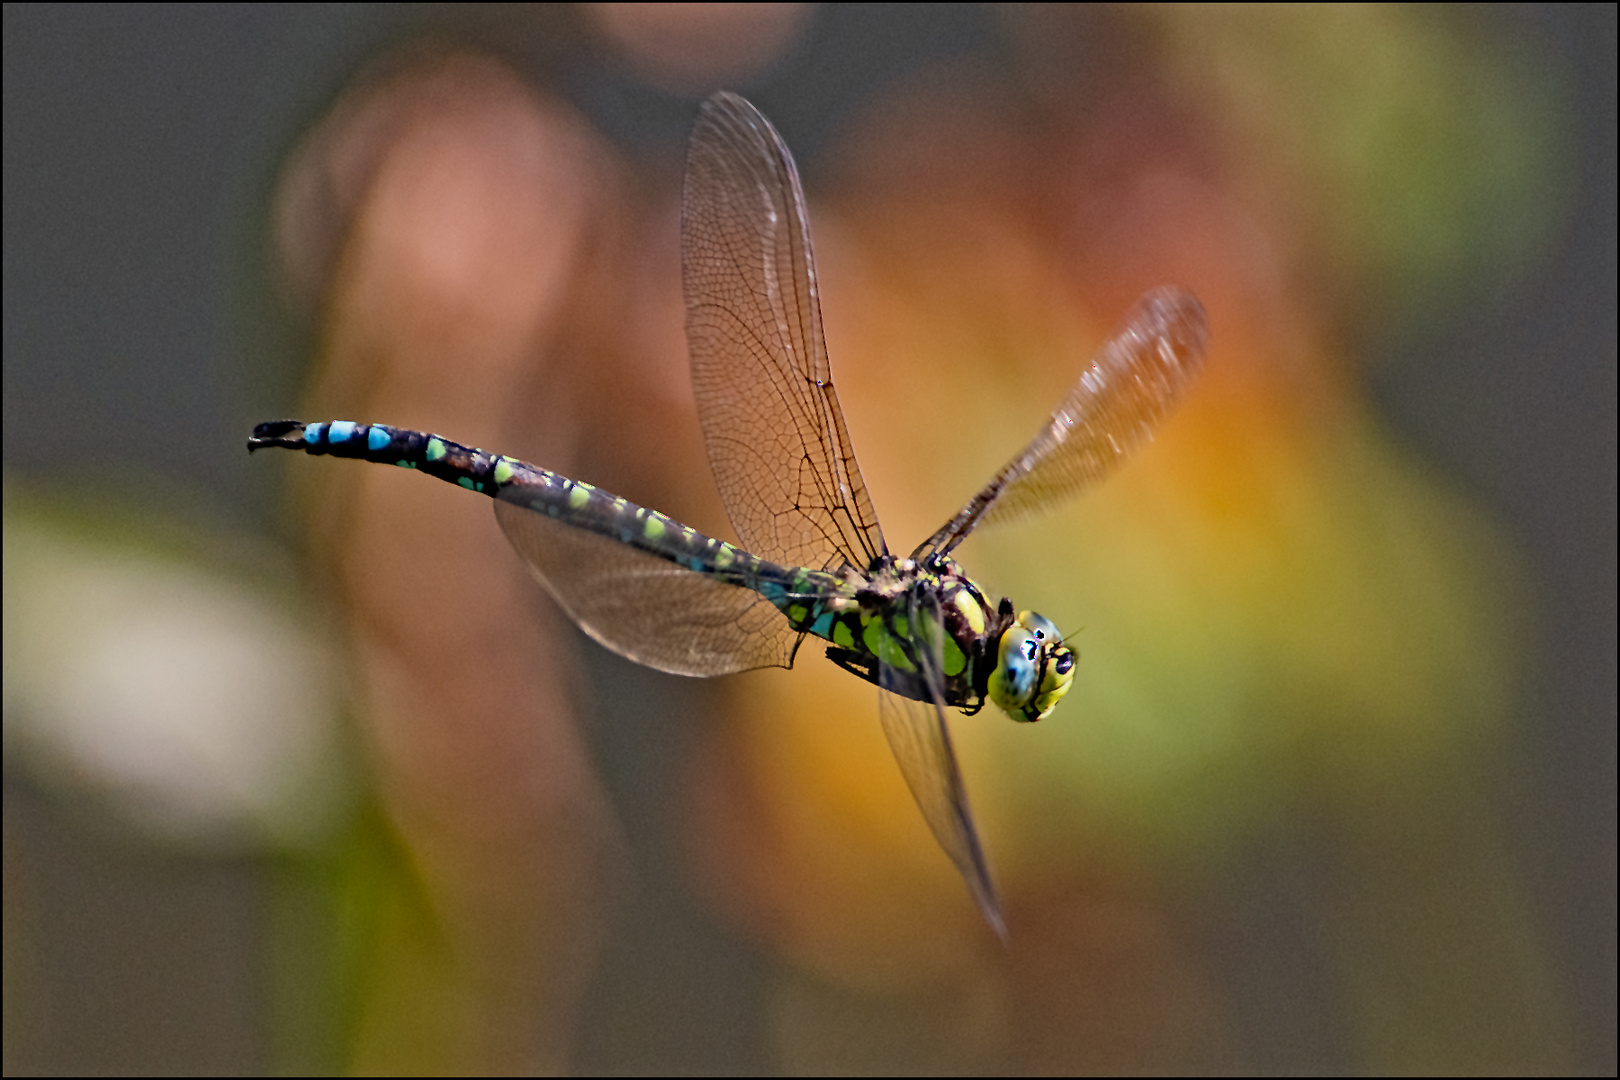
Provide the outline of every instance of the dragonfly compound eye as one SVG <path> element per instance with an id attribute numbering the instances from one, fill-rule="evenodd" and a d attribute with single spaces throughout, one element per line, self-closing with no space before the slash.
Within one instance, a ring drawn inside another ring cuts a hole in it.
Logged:
<path id="1" fill-rule="evenodd" d="M 1063 639 L 1062 635 L 1051 621 L 1040 615 L 1026 610 L 1019 613 L 1018 622 L 1030 631 L 1036 638 L 1044 643 L 1053 644 L 1061 644 Z"/>
<path id="2" fill-rule="evenodd" d="M 989 678 L 989 694 L 993 702 L 1017 721 L 1035 719 L 1026 715 L 1031 701 L 1035 697 L 1041 677 L 1042 644 L 1038 638 L 1022 625 L 1014 624 L 1003 633 L 998 650 L 998 661 Z"/>
<path id="3" fill-rule="evenodd" d="M 1005 631 L 999 645 L 997 665 L 989 679 L 989 694 L 992 701 L 1019 722 L 1033 722 L 1046 717 L 1070 688 L 1074 673 L 1074 653 L 1063 641 L 1062 635 L 1050 621 L 1032 612 L 1022 611 L 1016 622 Z"/>

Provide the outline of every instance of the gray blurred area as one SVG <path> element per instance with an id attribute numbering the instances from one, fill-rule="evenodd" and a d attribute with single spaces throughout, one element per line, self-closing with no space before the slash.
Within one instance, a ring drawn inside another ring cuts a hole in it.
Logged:
<path id="1" fill-rule="evenodd" d="M 277 169 L 297 137 L 370 57 L 445 19 L 444 11 L 389 5 L 206 7 L 7 5 L 4 11 L 4 455 L 6 486 L 94 504 L 103 494 L 207 531 L 276 536 L 281 469 L 250 469 L 242 444 L 253 423 L 292 411 L 310 346 L 309 329 L 283 316 L 269 264 L 267 209 Z M 1503 291 L 1445 309 L 1440 318 L 1366 328 L 1372 398 L 1396 437 L 1496 516 L 1528 566 L 1535 653 L 1525 658 L 1528 721 L 1508 735 L 1520 765 L 1499 804 L 1569 1008 L 1578 1074 L 1616 1071 L 1616 18 L 1614 5 L 1548 5 L 1478 13 L 1491 32 L 1520 37 L 1559 67 L 1575 116 L 1574 207 L 1546 259 Z M 74 801 L 26 764 L 8 736 L 5 772 L 4 1066 L 6 1074 L 245 1073 L 339 1068 L 339 1017 L 286 1015 L 300 978 L 321 978 L 315 961 L 279 951 L 291 934 L 317 953 L 330 930 L 318 872 L 282 854 L 163 845 L 93 800 Z M 697 915 L 631 911 L 592 996 L 577 1054 L 578 1068 L 725 1072 L 770 1069 L 751 981 L 765 960 Z M 818 15 L 805 44 L 759 85 L 755 99 L 783 130 L 812 178 L 819 135 L 858 100 L 924 59 L 967 52 L 998 62 L 993 22 L 966 6 L 857 7 Z M 630 156 L 665 161 L 682 145 L 692 104 L 640 86 L 586 51 L 554 62 L 557 90 Z M 663 1019 L 634 1053 L 611 1045 L 608 1025 Z M 635 750 L 599 733 L 604 771 L 633 770 Z M 1299 1059 L 1281 1050 L 1260 1065 L 1294 1068 Z"/>

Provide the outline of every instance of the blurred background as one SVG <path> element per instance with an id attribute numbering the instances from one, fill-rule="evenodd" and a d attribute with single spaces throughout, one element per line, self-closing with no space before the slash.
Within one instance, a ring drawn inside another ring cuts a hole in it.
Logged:
<path id="1" fill-rule="evenodd" d="M 772 5 L 5 7 L 4 1067 L 6 1072 L 1614 1072 L 1616 1067 L 1615 7 Z M 809 195 L 829 348 L 860 461 L 892 548 L 909 551 L 1027 439 L 1140 292 L 1173 282 L 1202 297 L 1213 332 L 1207 370 L 1157 439 L 1108 482 L 1042 519 L 979 531 L 957 554 L 986 590 L 1048 614 L 1079 644 L 1079 678 L 1061 709 L 1037 728 L 959 716 L 953 728 L 1010 927 L 1002 948 L 920 820 L 877 728 L 875 693 L 805 648 L 796 667 L 698 683 L 635 668 L 579 635 L 523 570 L 481 500 L 395 469 L 243 451 L 253 422 L 285 416 L 389 421 L 528 459 L 726 536 L 687 381 L 677 238 L 684 143 L 700 99 L 721 86 L 748 94 L 796 153 Z"/>

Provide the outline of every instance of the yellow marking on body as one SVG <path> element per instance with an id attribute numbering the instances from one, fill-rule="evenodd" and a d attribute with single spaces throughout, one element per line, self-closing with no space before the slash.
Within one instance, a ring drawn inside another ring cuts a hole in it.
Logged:
<path id="1" fill-rule="evenodd" d="M 509 460 L 505 458 L 501 458 L 496 461 L 493 473 L 495 481 L 499 484 L 508 484 L 515 475 L 515 471 Z"/>
<path id="2" fill-rule="evenodd" d="M 831 633 L 831 640 L 837 645 L 846 649 L 853 649 L 855 642 L 854 635 L 847 623 L 843 619 L 834 623 Z"/>
<path id="3" fill-rule="evenodd" d="M 967 665 L 966 657 L 955 640 L 947 635 L 943 641 L 942 658 L 944 674 L 949 677 L 960 675 L 965 669 Z"/>
<path id="4" fill-rule="evenodd" d="M 590 485 L 579 482 L 574 482 L 568 496 L 568 503 L 571 509 L 580 509 L 588 503 L 592 490 Z"/>
<path id="5" fill-rule="evenodd" d="M 1066 683 L 1038 696 L 1035 703 L 1039 718 L 1043 718 L 1054 709 L 1057 704 L 1066 694 L 1070 688 L 1070 684 Z"/>
<path id="6" fill-rule="evenodd" d="M 983 635 L 986 628 L 983 609 L 968 590 L 960 589 L 953 595 L 953 601 L 975 635 Z"/>
<path id="7" fill-rule="evenodd" d="M 448 452 L 445 443 L 436 436 L 428 440 L 424 456 L 429 462 L 437 462 L 444 459 Z"/>
<path id="8" fill-rule="evenodd" d="M 722 569 L 730 567 L 734 561 L 736 550 L 729 543 L 720 542 L 715 550 L 714 561 L 715 566 Z"/>
<path id="9" fill-rule="evenodd" d="M 643 534 L 648 541 L 655 542 L 662 538 L 665 533 L 665 524 L 660 516 L 650 513 L 644 523 Z"/>

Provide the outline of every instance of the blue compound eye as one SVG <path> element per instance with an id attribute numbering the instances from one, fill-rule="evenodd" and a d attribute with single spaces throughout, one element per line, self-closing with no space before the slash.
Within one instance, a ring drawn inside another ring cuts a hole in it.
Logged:
<path id="1" fill-rule="evenodd" d="M 1032 722 L 1045 717 L 1067 692 L 1072 684 L 1075 661 L 1072 649 L 1065 645 L 1061 634 L 1053 623 L 1039 615 L 1026 611 L 1019 613 L 1017 621 L 1003 633 L 998 652 L 998 664 L 991 674 L 988 687 L 991 700 L 1017 721 Z"/>
<path id="2" fill-rule="evenodd" d="M 1019 621 L 1024 626 L 1040 640 L 1047 644 L 1056 644 L 1061 643 L 1063 639 L 1062 635 L 1054 624 L 1044 617 L 1032 612 L 1025 611 L 1020 613 Z"/>
<path id="3" fill-rule="evenodd" d="M 1031 699 L 1035 696 L 1040 678 L 1040 657 L 1042 645 L 1038 638 L 1020 625 L 1014 624 L 1003 633 L 998 652 L 998 662 L 989 679 L 989 695 L 992 701 L 1015 719 L 1023 720 Z"/>

